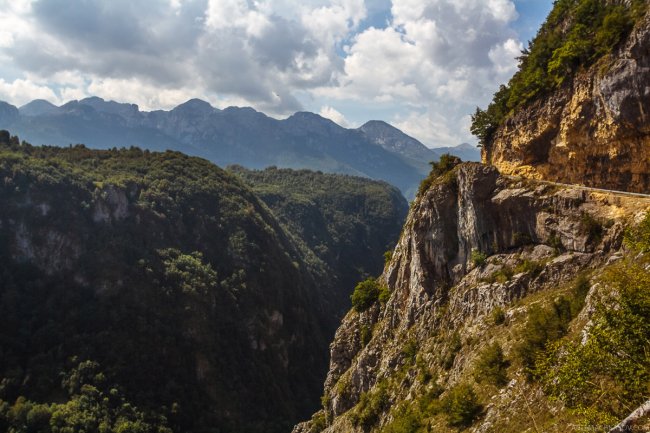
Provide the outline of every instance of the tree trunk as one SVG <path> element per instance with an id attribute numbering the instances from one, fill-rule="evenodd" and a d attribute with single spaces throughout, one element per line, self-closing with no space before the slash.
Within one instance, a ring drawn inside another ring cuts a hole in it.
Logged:
<path id="1" fill-rule="evenodd" d="M 629 431 L 628 428 L 631 423 L 640 419 L 645 416 L 650 415 L 650 399 L 636 409 L 626 418 L 619 424 L 607 433 L 625 433 Z"/>

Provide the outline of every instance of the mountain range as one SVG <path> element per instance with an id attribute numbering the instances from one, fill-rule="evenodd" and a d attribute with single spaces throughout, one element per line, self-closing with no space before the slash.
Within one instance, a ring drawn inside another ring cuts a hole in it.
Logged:
<path id="1" fill-rule="evenodd" d="M 221 166 L 237 164 L 254 170 L 274 166 L 289 168 L 302 168 L 367 177 L 386 181 L 399 188 L 408 199 L 413 197 L 419 183 L 429 172 L 429 162 L 437 160 L 442 153 L 449 152 L 467 160 L 478 160 L 478 149 L 466 144 L 441 150 L 431 149 L 384 121 L 370 121 L 356 129 L 346 129 L 330 120 L 310 112 L 299 112 L 283 120 L 277 120 L 248 107 L 231 107 L 221 110 L 200 99 L 192 99 L 170 110 L 140 111 L 137 105 L 103 100 L 97 96 L 56 106 L 44 100 L 35 100 L 19 108 L 0 101 L 0 127 L 12 131 L 30 143 L 64 146 L 81 143 L 93 148 L 106 148 L 135 146 L 151 150 L 174 150 L 205 158 Z"/>

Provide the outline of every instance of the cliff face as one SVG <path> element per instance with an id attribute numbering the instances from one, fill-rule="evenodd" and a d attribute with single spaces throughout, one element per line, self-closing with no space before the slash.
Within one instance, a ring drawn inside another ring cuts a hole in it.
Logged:
<path id="1" fill-rule="evenodd" d="M 331 360 L 323 397 L 324 409 L 307 422 L 296 427 L 294 432 L 384 432 L 453 431 L 457 427 L 471 427 L 473 432 L 522 431 L 534 426 L 550 432 L 553 421 L 568 416 L 565 407 L 546 399 L 539 385 L 525 381 L 525 369 L 515 359 L 516 346 L 533 305 L 552 301 L 581 273 L 588 273 L 621 259 L 624 224 L 650 206 L 650 201 L 621 195 L 599 194 L 572 187 L 560 187 L 529 180 L 517 181 L 501 176 L 495 168 L 476 164 L 462 164 L 436 181 L 433 186 L 414 202 L 400 240 L 379 281 L 391 294 L 386 302 L 378 302 L 363 312 L 352 311 L 345 317 L 330 348 Z M 479 354 L 491 344 L 498 344 L 512 362 L 508 370 L 509 383 L 504 390 L 475 383 L 474 373 Z M 454 392 L 466 383 L 472 383 L 482 407 L 466 425 L 452 420 Z M 533 412 L 529 418 L 521 415 L 526 409 Z"/>
<path id="2" fill-rule="evenodd" d="M 650 15 L 646 15 L 619 47 L 591 67 L 578 73 L 561 88 L 521 109 L 516 110 L 495 133 L 493 139 L 484 147 L 482 157 L 484 162 L 495 165 L 501 172 L 508 174 L 520 174 L 530 177 L 611 189 L 644 192 L 650 190 L 650 70 Z"/>

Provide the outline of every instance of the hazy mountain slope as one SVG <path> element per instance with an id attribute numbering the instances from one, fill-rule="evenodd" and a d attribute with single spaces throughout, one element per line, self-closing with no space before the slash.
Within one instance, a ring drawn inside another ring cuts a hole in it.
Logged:
<path id="1" fill-rule="evenodd" d="M 40 99 L 34 100 L 24 105 L 19 108 L 19 114 L 27 116 L 33 116 L 53 114 L 57 112 L 59 108 L 53 104 L 47 101 Z"/>
<path id="2" fill-rule="evenodd" d="M 276 120 L 249 108 L 230 108 L 219 110 L 200 100 L 191 100 L 169 111 L 141 112 L 134 104 L 121 104 L 94 97 L 72 102 L 54 108 L 43 101 L 34 101 L 19 110 L 5 103 L 0 110 L 0 128 L 10 129 L 28 141 L 37 144 L 52 144 L 62 146 L 81 142 L 93 148 L 100 148 L 136 146 L 153 150 L 171 149 L 206 158 L 219 165 L 239 164 L 251 168 L 264 168 L 271 165 L 293 168 L 304 168 L 369 177 L 384 180 L 398 187 L 408 197 L 412 198 L 418 183 L 427 173 L 426 163 L 436 156 L 420 143 L 391 127 L 393 134 L 408 139 L 408 147 L 378 145 L 376 137 L 371 138 L 361 130 L 345 129 L 326 119 L 311 113 L 298 113 L 284 120 Z M 414 158 L 412 148 L 417 148 L 423 159 Z"/>
<path id="3" fill-rule="evenodd" d="M 462 143 L 456 146 L 446 147 L 442 147 L 434 149 L 436 151 L 441 154 L 448 153 L 452 155 L 456 156 L 460 158 L 466 162 L 481 162 L 481 149 L 468 143 Z"/>
<path id="4" fill-rule="evenodd" d="M 399 154 L 404 160 L 415 167 L 426 175 L 430 169 L 429 162 L 439 159 L 441 153 L 428 148 L 417 140 L 407 135 L 398 129 L 382 121 L 369 121 L 359 128 L 372 142 L 393 153 Z"/>
<path id="5" fill-rule="evenodd" d="M 261 171 L 253 171 L 238 167 L 229 167 L 232 171 L 242 177 L 259 197 L 270 207 L 287 230 L 302 241 L 328 267 L 327 276 L 332 289 L 330 298 L 342 316 L 349 309 L 351 289 L 361 280 L 380 272 L 384 264 L 384 257 L 376 252 L 392 250 L 398 237 L 408 210 L 408 204 L 397 189 L 385 183 L 362 178 L 301 170 L 269 168 Z"/>

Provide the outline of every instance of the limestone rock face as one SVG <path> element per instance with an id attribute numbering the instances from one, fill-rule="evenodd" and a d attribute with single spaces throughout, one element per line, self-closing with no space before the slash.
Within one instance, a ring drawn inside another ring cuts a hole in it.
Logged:
<path id="1" fill-rule="evenodd" d="M 484 147 L 482 157 L 484 162 L 495 165 L 502 173 L 610 189 L 640 192 L 650 192 L 650 14 L 636 26 L 625 42 L 610 55 L 576 76 L 559 89 L 515 112 L 495 134 L 493 140 Z"/>
<path id="2" fill-rule="evenodd" d="M 624 222 L 650 207 L 650 200 L 618 194 L 603 194 L 576 187 L 562 187 L 529 180 L 514 180 L 500 175 L 495 168 L 475 163 L 464 163 L 440 178 L 413 203 L 400 240 L 380 279 L 391 293 L 386 304 L 378 303 L 364 312 L 351 311 L 344 319 L 330 348 L 331 359 L 323 397 L 324 409 L 308 422 L 296 426 L 293 433 L 382 431 L 395 415 L 390 408 L 402 407 L 432 386 L 421 372 L 435 372 L 437 385 L 446 391 L 469 375 L 479 348 L 496 335 L 490 329 L 490 314 L 498 307 L 508 311 L 508 320 L 514 323 L 520 320 L 516 303 L 528 296 L 566 285 L 580 272 L 598 267 L 620 257 Z M 503 418 L 505 410 L 518 398 L 526 398 L 525 380 L 520 377 L 497 404 L 488 407 L 485 417 L 474 426 L 472 431 L 492 431 L 487 424 Z M 358 409 L 373 396 L 383 395 L 371 420 Z"/>

